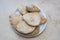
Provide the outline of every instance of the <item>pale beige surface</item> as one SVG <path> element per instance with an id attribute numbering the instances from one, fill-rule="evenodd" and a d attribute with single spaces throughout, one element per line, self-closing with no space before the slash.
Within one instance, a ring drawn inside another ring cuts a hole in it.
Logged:
<path id="1" fill-rule="evenodd" d="M 0 0 L 0 40 L 60 40 L 60 0 L 29 0 L 31 1 L 27 0 Z M 34 38 L 26 38 L 19 36 L 15 33 L 11 27 L 11 25 L 9 23 L 9 14 L 12 14 L 19 5 L 26 4 L 26 2 L 38 3 L 36 4 L 41 5 L 41 7 L 45 12 L 47 16 L 47 26 L 44 32 L 40 35 Z"/>

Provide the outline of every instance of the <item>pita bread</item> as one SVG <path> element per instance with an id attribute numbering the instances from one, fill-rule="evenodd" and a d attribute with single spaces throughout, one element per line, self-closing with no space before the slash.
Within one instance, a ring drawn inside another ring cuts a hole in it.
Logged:
<path id="1" fill-rule="evenodd" d="M 16 30 L 24 34 L 27 34 L 33 32 L 36 27 L 34 27 L 27 25 L 24 21 L 20 21 L 17 25 Z"/>
<path id="2" fill-rule="evenodd" d="M 40 19 L 41 21 L 40 15 L 37 13 L 28 13 L 24 15 L 23 14 L 23 18 L 26 23 L 32 26 L 38 26 L 40 23 Z"/>

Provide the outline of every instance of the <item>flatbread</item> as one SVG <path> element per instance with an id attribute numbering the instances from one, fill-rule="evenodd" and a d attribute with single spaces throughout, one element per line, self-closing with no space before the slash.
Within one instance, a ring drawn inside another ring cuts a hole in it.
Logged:
<path id="1" fill-rule="evenodd" d="M 26 23 L 32 26 L 38 26 L 40 23 L 40 19 L 41 21 L 40 15 L 37 13 L 28 13 L 24 15 L 23 14 L 23 18 Z"/>
<path id="2" fill-rule="evenodd" d="M 27 25 L 24 21 L 20 21 L 17 25 L 16 30 L 24 34 L 27 34 L 33 32 L 36 27 L 34 27 Z"/>

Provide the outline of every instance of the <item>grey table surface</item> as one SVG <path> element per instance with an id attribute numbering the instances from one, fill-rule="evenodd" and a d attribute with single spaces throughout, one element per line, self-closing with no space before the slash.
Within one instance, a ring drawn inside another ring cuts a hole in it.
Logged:
<path id="1" fill-rule="evenodd" d="M 60 40 L 60 0 L 0 0 L 0 40 Z M 31 3 L 38 3 L 36 4 L 41 5 L 42 10 L 43 9 L 47 16 L 47 26 L 44 32 L 40 35 L 36 37 L 32 38 L 25 38 L 20 36 L 15 33 L 11 27 L 10 23 L 9 22 L 9 15 L 13 13 L 14 13 L 15 10 L 19 5 L 26 4 L 28 3 L 26 2 Z"/>

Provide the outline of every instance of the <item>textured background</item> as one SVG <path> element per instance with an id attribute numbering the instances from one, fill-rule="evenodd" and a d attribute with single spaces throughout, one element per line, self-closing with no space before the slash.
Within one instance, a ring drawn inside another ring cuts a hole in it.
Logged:
<path id="1" fill-rule="evenodd" d="M 0 0 L 0 40 L 60 40 L 60 0 Z M 47 26 L 44 32 L 40 35 L 34 38 L 26 38 L 19 36 L 14 32 L 9 23 L 9 14 L 13 13 L 18 6 L 24 4 L 28 3 L 26 2 L 31 3 L 38 3 L 36 4 L 41 5 L 41 7 L 45 12 L 47 16 Z"/>

